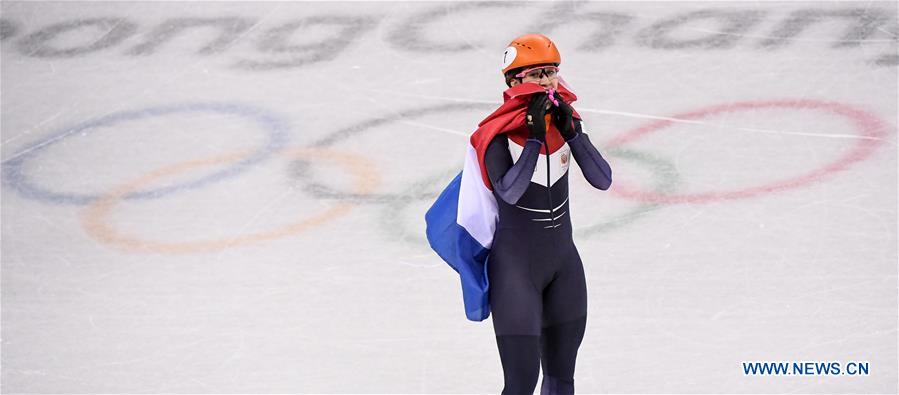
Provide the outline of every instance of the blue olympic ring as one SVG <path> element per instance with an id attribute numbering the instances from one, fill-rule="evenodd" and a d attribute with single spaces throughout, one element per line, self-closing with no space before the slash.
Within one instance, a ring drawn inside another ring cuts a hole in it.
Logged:
<path id="1" fill-rule="evenodd" d="M 283 120 L 261 109 L 239 104 L 217 103 L 195 103 L 191 104 L 153 107 L 138 110 L 115 113 L 58 130 L 49 137 L 34 144 L 20 151 L 2 164 L 3 182 L 14 188 L 25 197 L 65 204 L 76 204 L 85 205 L 99 199 L 101 195 L 79 194 L 70 194 L 51 191 L 30 183 L 22 170 L 26 161 L 35 157 L 44 149 L 75 134 L 97 127 L 113 125 L 120 122 L 186 112 L 213 112 L 239 116 L 252 121 L 268 133 L 268 140 L 265 145 L 245 159 L 221 170 L 200 178 L 145 191 L 136 192 L 125 197 L 129 199 L 147 199 L 156 198 L 172 193 L 197 188 L 238 174 L 249 169 L 250 165 L 255 164 L 269 157 L 287 143 L 287 125 Z"/>

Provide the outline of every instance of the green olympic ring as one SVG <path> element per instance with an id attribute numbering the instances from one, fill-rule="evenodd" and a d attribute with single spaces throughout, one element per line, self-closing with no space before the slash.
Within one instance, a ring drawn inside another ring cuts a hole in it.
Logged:
<path id="1" fill-rule="evenodd" d="M 660 193 L 673 193 L 681 183 L 681 179 L 673 163 L 647 154 L 632 150 L 619 148 L 612 148 L 606 151 L 608 156 L 634 161 L 647 165 L 652 172 L 654 180 L 653 192 Z M 596 234 L 610 231 L 635 221 L 652 211 L 653 211 L 667 204 L 649 202 L 640 204 L 633 209 L 596 224 L 585 227 L 574 229 L 575 238 L 592 236 Z"/>
<path id="2" fill-rule="evenodd" d="M 618 148 L 612 148 L 605 151 L 606 156 L 640 163 L 649 167 L 653 175 L 653 191 L 660 193 L 667 193 L 674 192 L 681 181 L 673 163 L 651 155 L 628 149 Z M 385 231 L 393 233 L 397 240 L 420 246 L 427 246 L 429 242 L 422 236 L 424 232 L 411 232 L 400 214 L 406 210 L 410 203 L 410 199 L 397 199 L 385 203 L 379 222 Z M 585 227 L 574 229 L 574 237 L 586 237 L 616 229 L 633 222 L 650 212 L 666 205 L 659 203 L 642 203 L 633 209 L 604 221 Z M 412 183 L 406 191 L 400 193 L 399 196 L 414 196 L 433 199 L 439 195 L 439 191 L 428 193 L 423 191 L 448 182 L 458 173 L 461 164 L 453 169 L 431 175 L 421 180 Z M 425 216 L 421 214 L 422 221 Z"/>

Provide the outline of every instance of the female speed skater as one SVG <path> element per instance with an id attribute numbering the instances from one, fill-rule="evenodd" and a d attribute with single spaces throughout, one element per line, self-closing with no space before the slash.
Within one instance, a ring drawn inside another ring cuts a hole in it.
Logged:
<path id="1" fill-rule="evenodd" d="M 508 88 L 506 96 L 528 96 L 523 125 L 492 137 L 486 149 L 484 162 L 498 206 L 498 221 L 488 261 L 489 301 L 505 382 L 502 394 L 532 394 L 536 386 L 539 365 L 544 369 L 540 395 L 574 394 L 574 374 L 577 352 L 584 336 L 587 311 L 587 293 L 584 269 L 573 239 L 568 194 L 568 168 L 572 154 L 589 183 L 598 189 L 607 190 L 611 184 L 611 168 L 583 131 L 580 118 L 569 104 L 577 99 L 564 83 L 560 84 L 560 55 L 554 43 L 543 35 L 529 34 L 514 39 L 505 51 L 503 72 Z"/>
<path id="2" fill-rule="evenodd" d="M 533 394 L 541 365 L 544 371 L 540 395 L 573 394 L 576 356 L 585 332 L 587 309 L 587 292 L 583 265 L 573 241 L 568 186 L 568 171 L 572 155 L 590 185 L 605 191 L 611 186 L 611 168 L 582 129 L 581 117 L 570 104 L 577 99 L 560 76 L 561 56 L 554 43 L 542 34 L 527 34 L 514 39 L 505 50 L 502 71 L 508 88 L 503 93 L 504 103 L 480 123 L 470 138 L 464 169 L 444 190 L 426 215 L 428 241 L 434 250 L 460 274 L 467 319 L 481 322 L 491 313 L 504 379 L 503 395 Z"/>

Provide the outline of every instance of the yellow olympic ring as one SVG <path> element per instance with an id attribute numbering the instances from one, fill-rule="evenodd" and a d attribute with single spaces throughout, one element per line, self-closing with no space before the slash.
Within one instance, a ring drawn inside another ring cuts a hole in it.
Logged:
<path id="1" fill-rule="evenodd" d="M 123 234 L 108 225 L 106 219 L 122 198 L 161 178 L 173 176 L 196 168 L 233 162 L 244 158 L 247 154 L 231 154 L 227 155 L 190 161 L 162 168 L 144 175 L 138 179 L 119 186 L 87 207 L 81 217 L 82 226 L 90 236 L 100 241 L 124 249 L 132 251 L 175 254 L 180 253 L 208 252 L 270 240 L 297 234 L 349 213 L 355 205 L 348 203 L 338 203 L 320 214 L 265 232 L 221 239 L 180 242 L 166 242 L 143 240 L 133 236 Z M 279 155 L 304 159 L 311 158 L 336 162 L 355 177 L 355 192 L 361 194 L 371 193 L 379 183 L 379 177 L 372 163 L 358 156 L 326 149 L 310 148 L 288 150 Z"/>

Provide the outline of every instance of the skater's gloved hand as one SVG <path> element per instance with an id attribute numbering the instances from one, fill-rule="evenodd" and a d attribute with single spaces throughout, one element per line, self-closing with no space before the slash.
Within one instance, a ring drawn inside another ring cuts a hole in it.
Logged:
<path id="1" fill-rule="evenodd" d="M 547 97 L 546 93 L 537 93 L 532 96 L 526 115 L 526 124 L 530 133 L 530 138 L 537 139 L 541 141 L 545 141 L 546 126 L 544 117 L 546 113 Z"/>
<path id="2" fill-rule="evenodd" d="M 558 106 L 554 108 L 552 120 L 555 125 L 564 139 L 567 141 L 576 137 L 577 133 L 574 122 L 576 122 L 573 118 L 573 108 L 558 95 L 556 95 Z"/>

